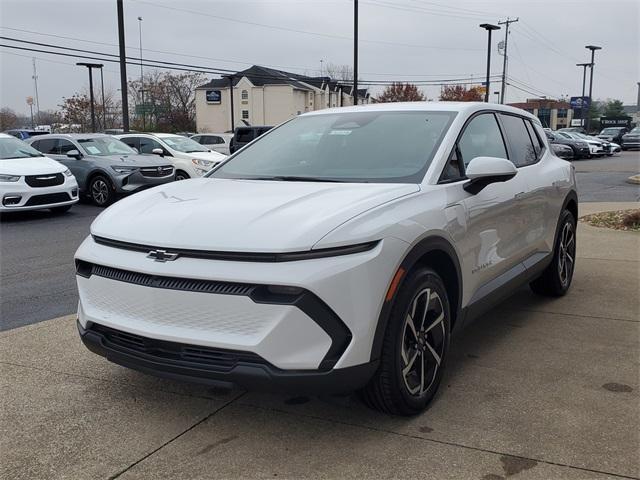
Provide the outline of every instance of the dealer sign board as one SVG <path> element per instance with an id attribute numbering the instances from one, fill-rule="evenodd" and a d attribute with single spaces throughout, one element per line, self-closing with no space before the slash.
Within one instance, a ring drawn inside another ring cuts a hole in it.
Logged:
<path id="1" fill-rule="evenodd" d="M 205 93 L 206 97 L 206 101 L 207 103 L 220 104 L 221 102 L 221 91 L 219 90 L 206 90 Z"/>

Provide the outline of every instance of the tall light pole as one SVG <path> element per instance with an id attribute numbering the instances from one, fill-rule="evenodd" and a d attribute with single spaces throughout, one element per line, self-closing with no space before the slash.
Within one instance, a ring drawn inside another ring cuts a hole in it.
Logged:
<path id="1" fill-rule="evenodd" d="M 490 70 L 491 48 L 491 38 L 493 30 L 498 30 L 502 27 L 496 25 L 490 24 L 485 23 L 478 26 L 488 31 L 488 36 L 487 61 L 486 81 L 485 90 L 485 103 L 489 103 L 490 74 Z"/>
<path id="2" fill-rule="evenodd" d="M 353 102 L 356 106 L 358 102 L 358 0 L 354 0 L 354 61 L 353 72 L 354 76 L 353 81 Z"/>
<path id="3" fill-rule="evenodd" d="M 118 29 L 119 51 L 121 93 L 122 115 L 122 126 L 125 133 L 129 132 L 129 117 L 127 84 L 126 61 L 125 38 L 123 0 L 116 0 L 117 4 L 117 17 Z"/>
<path id="4" fill-rule="evenodd" d="M 592 104 L 592 97 L 593 77 L 594 65 L 595 65 L 594 61 L 595 51 L 603 48 L 598 46 L 592 45 L 588 45 L 584 47 L 591 51 L 590 77 L 589 92 L 589 103 L 590 109 Z M 591 119 L 589 113 L 587 115 L 587 125 L 585 128 L 586 132 L 588 133 L 590 129 L 590 121 Z"/>
<path id="5" fill-rule="evenodd" d="M 101 87 L 102 107 L 102 128 L 103 130 L 107 128 L 106 125 L 106 112 L 105 97 L 104 88 L 103 69 L 101 65 L 100 70 Z"/>
<path id="6" fill-rule="evenodd" d="M 583 67 L 583 73 L 582 92 L 580 112 L 581 125 L 584 129 L 585 124 L 584 119 L 584 101 L 585 95 L 586 73 L 586 68 L 592 64 L 588 63 L 578 63 L 580 64 L 576 64 L 576 66 Z"/>
<path id="7" fill-rule="evenodd" d="M 139 30 L 139 41 L 140 63 L 140 85 L 141 99 L 142 119 L 142 123 L 143 131 L 146 131 L 145 112 L 144 92 L 143 71 L 142 48 L 142 24 L 143 18 L 140 16 L 138 16 Z"/>
<path id="8" fill-rule="evenodd" d="M 94 101 L 93 81 L 92 70 L 94 68 L 98 68 L 102 70 L 103 64 L 88 63 L 83 62 L 79 62 L 75 65 L 87 67 L 89 74 L 90 105 L 91 114 L 92 132 L 95 133 L 96 131 L 95 110 Z"/>

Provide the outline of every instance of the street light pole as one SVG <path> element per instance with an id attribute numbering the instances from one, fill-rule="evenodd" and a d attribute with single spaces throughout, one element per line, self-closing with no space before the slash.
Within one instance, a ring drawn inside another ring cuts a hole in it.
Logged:
<path id="1" fill-rule="evenodd" d="M 145 113 L 144 90 L 143 71 L 142 48 L 142 33 L 141 28 L 143 18 L 140 16 L 138 16 L 139 30 L 139 41 L 140 63 L 140 87 L 141 97 L 142 119 L 142 123 L 143 131 L 147 130 L 146 129 Z"/>
<path id="2" fill-rule="evenodd" d="M 603 48 L 598 46 L 592 45 L 588 45 L 584 47 L 591 51 L 590 77 L 589 92 L 589 103 L 590 109 L 592 104 L 592 97 L 593 77 L 594 65 L 595 65 L 594 61 L 595 51 Z M 585 129 L 588 134 L 590 127 L 591 119 L 589 113 L 587 116 L 587 125 Z"/>
<path id="3" fill-rule="evenodd" d="M 489 102 L 490 75 L 490 70 L 491 48 L 491 38 L 493 30 L 498 30 L 502 27 L 495 25 L 485 23 L 478 26 L 488 31 L 488 36 L 487 61 L 486 79 L 485 90 L 485 103 Z"/>
<path id="4" fill-rule="evenodd" d="M 582 92 L 580 112 L 581 125 L 584 129 L 585 124 L 584 119 L 584 99 L 585 95 L 586 75 L 586 68 L 592 64 L 588 63 L 579 63 L 581 64 L 576 64 L 576 66 L 583 67 L 583 73 Z"/>
<path id="5" fill-rule="evenodd" d="M 353 81 L 353 104 L 357 106 L 358 100 L 358 0 L 354 0 L 354 61 L 353 72 L 354 76 Z"/>
<path id="6" fill-rule="evenodd" d="M 118 29 L 119 51 L 121 93 L 122 115 L 122 126 L 125 133 L 129 133 L 129 120 L 128 99 L 127 84 L 126 61 L 125 38 L 123 4 L 123 0 L 116 0 L 117 4 L 117 17 Z"/>
<path id="7" fill-rule="evenodd" d="M 75 65 L 87 67 L 89 74 L 89 80 L 90 102 L 92 132 L 95 133 L 96 131 L 95 113 L 94 98 L 93 83 L 92 68 L 98 68 L 102 70 L 103 64 L 88 63 L 83 62 L 79 62 Z"/>

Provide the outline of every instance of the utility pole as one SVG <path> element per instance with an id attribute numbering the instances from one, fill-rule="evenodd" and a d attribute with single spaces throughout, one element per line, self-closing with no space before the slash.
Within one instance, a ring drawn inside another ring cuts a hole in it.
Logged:
<path id="1" fill-rule="evenodd" d="M 579 63 L 581 64 L 576 64 L 576 66 L 583 67 L 583 72 L 582 93 L 580 111 L 581 126 L 584 128 L 585 127 L 584 116 L 584 100 L 585 96 L 586 74 L 586 68 L 592 65 L 589 63 Z"/>
<path id="2" fill-rule="evenodd" d="M 106 123 L 106 107 L 105 103 L 104 84 L 103 73 L 103 69 L 104 68 L 100 67 L 101 88 L 102 106 L 102 114 L 103 112 L 102 119 L 102 130 L 104 130 L 107 128 Z"/>
<path id="3" fill-rule="evenodd" d="M 479 25 L 483 29 L 487 30 L 488 34 L 487 61 L 486 80 L 485 89 L 485 103 L 489 102 L 490 75 L 491 46 L 491 39 L 493 30 L 498 30 L 502 27 L 486 23 Z"/>
<path id="4" fill-rule="evenodd" d="M 143 68 L 142 51 L 142 34 L 141 27 L 143 18 L 140 16 L 138 16 L 139 30 L 139 41 L 140 63 L 140 91 L 141 95 L 142 123 L 143 131 L 146 131 L 145 107 L 144 92 Z"/>
<path id="5" fill-rule="evenodd" d="M 591 51 L 590 79 L 589 92 L 589 109 L 591 109 L 592 103 L 592 96 L 593 78 L 594 64 L 595 66 L 594 59 L 595 51 L 603 48 L 598 46 L 592 45 L 588 45 L 584 47 Z M 585 128 L 587 134 L 589 133 L 590 129 L 591 120 L 591 116 L 588 111 L 587 116 L 587 125 Z"/>
<path id="6" fill-rule="evenodd" d="M 38 78 L 36 68 L 36 59 L 34 58 L 32 59 L 33 65 L 33 75 L 32 77 L 34 81 L 34 87 L 36 110 L 36 122 L 39 123 L 40 121 L 39 98 L 38 93 L 38 87 L 37 80 Z"/>
<path id="7" fill-rule="evenodd" d="M 504 53 L 503 62 L 502 82 L 500 100 L 500 104 L 504 104 L 505 99 L 506 83 L 506 77 L 508 58 L 508 42 L 509 28 L 511 23 L 515 23 L 519 21 L 519 18 L 512 20 L 508 17 L 506 21 L 502 22 L 498 21 L 498 25 L 505 25 Z"/>
<path id="8" fill-rule="evenodd" d="M 353 104 L 356 105 L 358 104 L 358 0 L 354 0 L 354 61 L 353 72 L 354 76 L 353 81 Z"/>
<path id="9" fill-rule="evenodd" d="M 129 117 L 128 100 L 127 83 L 126 62 L 125 39 L 124 21 L 123 4 L 123 0 L 116 0 L 117 4 L 117 15 L 119 46 L 120 68 L 122 114 L 122 126 L 125 133 L 129 132 Z"/>
<path id="10" fill-rule="evenodd" d="M 235 130 L 234 117 L 234 106 L 233 87 L 234 89 L 233 82 L 233 76 L 228 76 L 229 83 L 230 97 L 231 120 L 231 130 L 232 134 Z"/>

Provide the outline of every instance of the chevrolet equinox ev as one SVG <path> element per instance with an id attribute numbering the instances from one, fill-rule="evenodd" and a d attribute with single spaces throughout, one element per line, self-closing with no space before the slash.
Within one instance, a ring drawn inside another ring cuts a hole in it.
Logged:
<path id="1" fill-rule="evenodd" d="M 165 185 L 130 197 L 105 210 L 91 225 L 91 233 L 75 254 L 79 294 L 78 329 L 86 347 L 120 365 L 163 377 L 210 384 L 227 383 L 245 388 L 327 393 L 344 393 L 360 389 L 366 404 L 389 413 L 411 415 L 424 409 L 436 393 L 443 376 L 452 334 L 524 283 L 541 295 L 559 296 L 568 292 L 575 266 L 577 202 L 574 168 L 552 153 L 539 120 L 522 110 L 492 104 L 417 102 L 328 109 L 301 115 L 271 130 L 224 161 L 204 177 Z"/>

